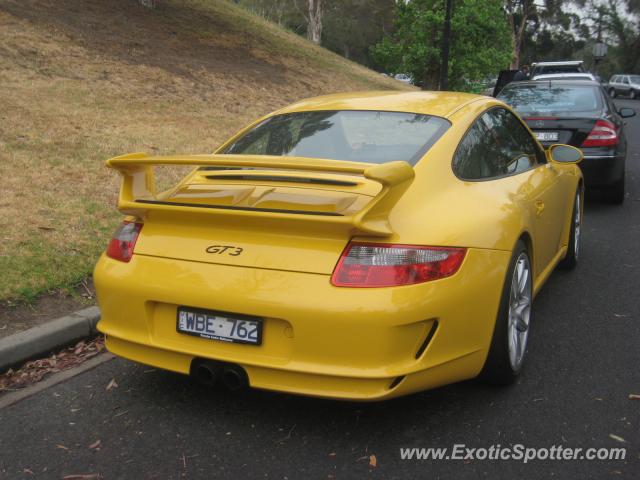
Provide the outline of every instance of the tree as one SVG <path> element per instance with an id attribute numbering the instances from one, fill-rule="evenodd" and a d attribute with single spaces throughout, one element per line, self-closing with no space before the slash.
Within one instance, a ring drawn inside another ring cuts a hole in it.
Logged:
<path id="1" fill-rule="evenodd" d="M 519 60 L 518 66 L 536 61 L 550 61 L 577 58 L 583 59 L 575 55 L 585 47 L 586 39 L 590 38 L 589 29 L 585 22 L 584 5 L 583 0 L 576 0 L 561 2 L 557 1 L 553 2 L 547 0 L 546 6 L 538 5 L 535 12 L 530 18 L 527 25 L 520 45 Z M 568 2 L 580 7 L 580 14 L 576 13 L 573 9 L 565 10 L 561 7 Z"/>
<path id="2" fill-rule="evenodd" d="M 325 3 L 326 7 L 323 16 L 323 30 L 322 45 L 331 50 L 345 57 L 369 66 L 374 65 L 370 52 L 370 47 L 381 41 L 385 33 L 393 29 L 393 23 L 395 0 L 342 0 Z"/>
<path id="3" fill-rule="evenodd" d="M 339 54 L 369 66 L 373 64 L 370 53 L 370 47 L 381 40 L 385 31 L 392 29 L 395 0 L 334 0 L 330 2 L 322 0 L 320 22 L 321 26 L 320 43 L 325 47 Z M 310 38 L 309 19 L 309 0 L 238 0 L 239 4 L 246 9 L 298 34 Z"/>
<path id="4" fill-rule="evenodd" d="M 453 89 L 470 89 L 472 83 L 494 75 L 509 64 L 512 49 L 509 28 L 502 6 L 502 0 L 455 0 L 451 24 L 450 61 L 448 71 L 449 86 Z M 413 0 L 409 2 L 397 2 L 396 8 L 395 32 L 372 48 L 372 54 L 378 66 L 391 73 L 409 73 L 424 89 L 437 89 L 439 85 L 439 77 L 441 66 L 442 37 L 445 13 L 445 3 L 441 0 Z"/>
<path id="5" fill-rule="evenodd" d="M 612 46 L 609 50 L 608 62 L 612 71 L 632 73 L 640 72 L 640 35 L 640 21 L 637 16 L 626 15 L 625 8 L 625 3 L 630 13 L 640 14 L 640 0 L 628 0 L 624 2 L 619 0 L 608 0 L 604 2 L 596 2 L 592 0 L 590 5 L 592 13 L 593 24 L 599 23 Z"/>
<path id="6" fill-rule="evenodd" d="M 520 56 L 526 27 L 527 23 L 536 11 L 534 0 L 505 0 L 505 9 L 510 28 L 513 48 L 512 57 L 510 65 L 510 69 L 518 69 L 520 65 Z"/>
<path id="7" fill-rule="evenodd" d="M 510 67 L 514 69 L 520 68 L 522 52 L 525 47 L 525 41 L 529 38 L 536 41 L 536 36 L 542 25 L 554 34 L 559 30 L 566 30 L 572 27 L 576 29 L 580 28 L 580 17 L 574 13 L 568 12 L 562 8 L 569 3 L 579 7 L 584 6 L 586 0 L 504 0 L 504 7 L 511 31 L 513 51 Z M 527 27 L 532 27 L 529 32 Z"/>
<path id="8" fill-rule="evenodd" d="M 296 7 L 305 20 L 307 25 L 307 38 L 317 44 L 321 44 L 323 24 L 322 22 L 323 18 L 323 0 L 307 0 L 307 7 L 306 12 L 298 5 L 297 0 L 293 0 Z"/>
<path id="9" fill-rule="evenodd" d="M 308 22 L 307 37 L 316 44 L 320 44 L 322 35 L 323 0 L 308 0 Z"/>

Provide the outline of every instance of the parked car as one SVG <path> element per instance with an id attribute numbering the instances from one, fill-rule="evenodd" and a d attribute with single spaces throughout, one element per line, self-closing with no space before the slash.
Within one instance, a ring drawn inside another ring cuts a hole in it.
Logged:
<path id="1" fill-rule="evenodd" d="M 559 143 L 572 145 L 581 149 L 584 155 L 584 160 L 580 166 L 584 174 L 586 187 L 602 189 L 606 199 L 613 203 L 623 203 L 625 193 L 625 166 L 627 147 L 623 118 L 635 115 L 635 110 L 627 108 L 617 109 L 600 84 L 591 81 L 565 80 L 553 80 L 546 82 L 535 81 L 512 83 L 504 87 L 497 97 L 513 107 L 522 117 L 541 143 L 546 147 Z"/>
<path id="2" fill-rule="evenodd" d="M 581 80 L 600 81 L 594 75 L 590 73 L 585 72 L 583 73 L 570 73 L 542 74 L 534 76 L 530 79 L 535 80 Z"/>
<path id="3" fill-rule="evenodd" d="M 611 77 L 607 86 L 609 94 L 612 98 L 621 95 L 628 96 L 632 99 L 640 98 L 640 75 L 633 75 L 619 74 Z"/>
<path id="4" fill-rule="evenodd" d="M 538 75 L 547 74 L 577 73 L 586 73 L 583 62 L 584 61 L 578 60 L 576 61 L 564 61 L 542 62 L 534 62 L 531 66 L 530 78 L 533 78 Z"/>
<path id="5" fill-rule="evenodd" d="M 481 95 L 488 96 L 492 96 L 494 90 L 498 80 L 497 76 L 493 77 L 486 77 L 482 83 L 482 86 Z"/>
<path id="6" fill-rule="evenodd" d="M 482 375 L 485 380 L 503 384 L 513 382 L 522 369 L 532 320 L 532 301 L 555 266 L 571 268 L 579 261 L 583 196 L 579 149 L 558 144 L 546 153 L 513 110 L 496 99 L 461 93 L 436 92 L 368 93 L 331 95 L 302 101 L 262 118 L 231 138 L 212 155 L 172 156 L 125 155 L 107 161 L 123 178 L 118 207 L 127 216 L 95 268 L 94 279 L 102 317 L 98 327 L 106 336 L 106 347 L 117 355 L 160 368 L 194 376 L 206 383 L 222 382 L 232 389 L 245 386 L 316 396 L 361 400 L 387 399 Z M 155 191 L 153 166 L 190 165 L 197 167 L 171 190 Z"/>
<path id="7" fill-rule="evenodd" d="M 404 82 L 402 83 L 412 84 L 412 78 L 411 76 L 407 74 L 400 73 L 395 75 L 392 77 L 399 81 Z"/>

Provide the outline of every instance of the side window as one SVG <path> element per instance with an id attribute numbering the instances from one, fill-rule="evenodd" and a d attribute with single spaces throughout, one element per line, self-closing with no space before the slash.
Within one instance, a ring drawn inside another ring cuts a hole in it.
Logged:
<path id="1" fill-rule="evenodd" d="M 629 78 L 625 76 L 624 78 L 623 76 L 622 82 L 623 84 L 628 85 L 629 83 Z"/>
<path id="2" fill-rule="evenodd" d="M 603 88 L 601 89 L 600 90 L 600 96 L 605 107 L 605 113 L 609 114 L 616 111 L 615 104 L 614 106 L 613 101 L 604 88 Z"/>
<path id="3" fill-rule="evenodd" d="M 610 81 L 610 83 L 616 83 L 618 81 L 618 77 L 616 74 L 615 77 L 614 75 Z"/>
<path id="4" fill-rule="evenodd" d="M 459 145 L 454 157 L 453 166 L 454 171 L 458 177 L 468 180 L 477 180 L 507 176 L 523 172 L 545 162 L 544 154 L 530 134 L 522 124 L 513 114 L 502 108 L 494 108 L 484 113 L 476 120 Z"/>

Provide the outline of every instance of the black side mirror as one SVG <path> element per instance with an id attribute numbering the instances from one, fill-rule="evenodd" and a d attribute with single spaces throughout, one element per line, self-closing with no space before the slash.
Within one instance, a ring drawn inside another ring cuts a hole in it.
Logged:
<path id="1" fill-rule="evenodd" d="M 636 111 L 632 108 L 621 108 L 619 111 L 620 116 L 623 118 L 627 118 L 632 117 L 636 115 Z"/>

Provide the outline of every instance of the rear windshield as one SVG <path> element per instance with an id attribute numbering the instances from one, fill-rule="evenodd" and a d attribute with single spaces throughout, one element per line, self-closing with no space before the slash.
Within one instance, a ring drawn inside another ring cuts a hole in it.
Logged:
<path id="1" fill-rule="evenodd" d="M 253 128 L 224 150 L 225 154 L 238 154 L 292 156 L 375 163 L 402 160 L 415 164 L 449 127 L 449 122 L 443 118 L 420 114 L 399 112 L 334 110 L 330 111 L 297 112 L 270 117 Z"/>
<path id="2" fill-rule="evenodd" d="M 497 98 L 512 106 L 520 115 L 543 114 L 550 114 L 556 116 L 580 117 L 599 111 L 603 108 L 600 94 L 595 86 L 553 86 L 543 83 L 539 85 L 509 85 L 500 92 Z"/>

